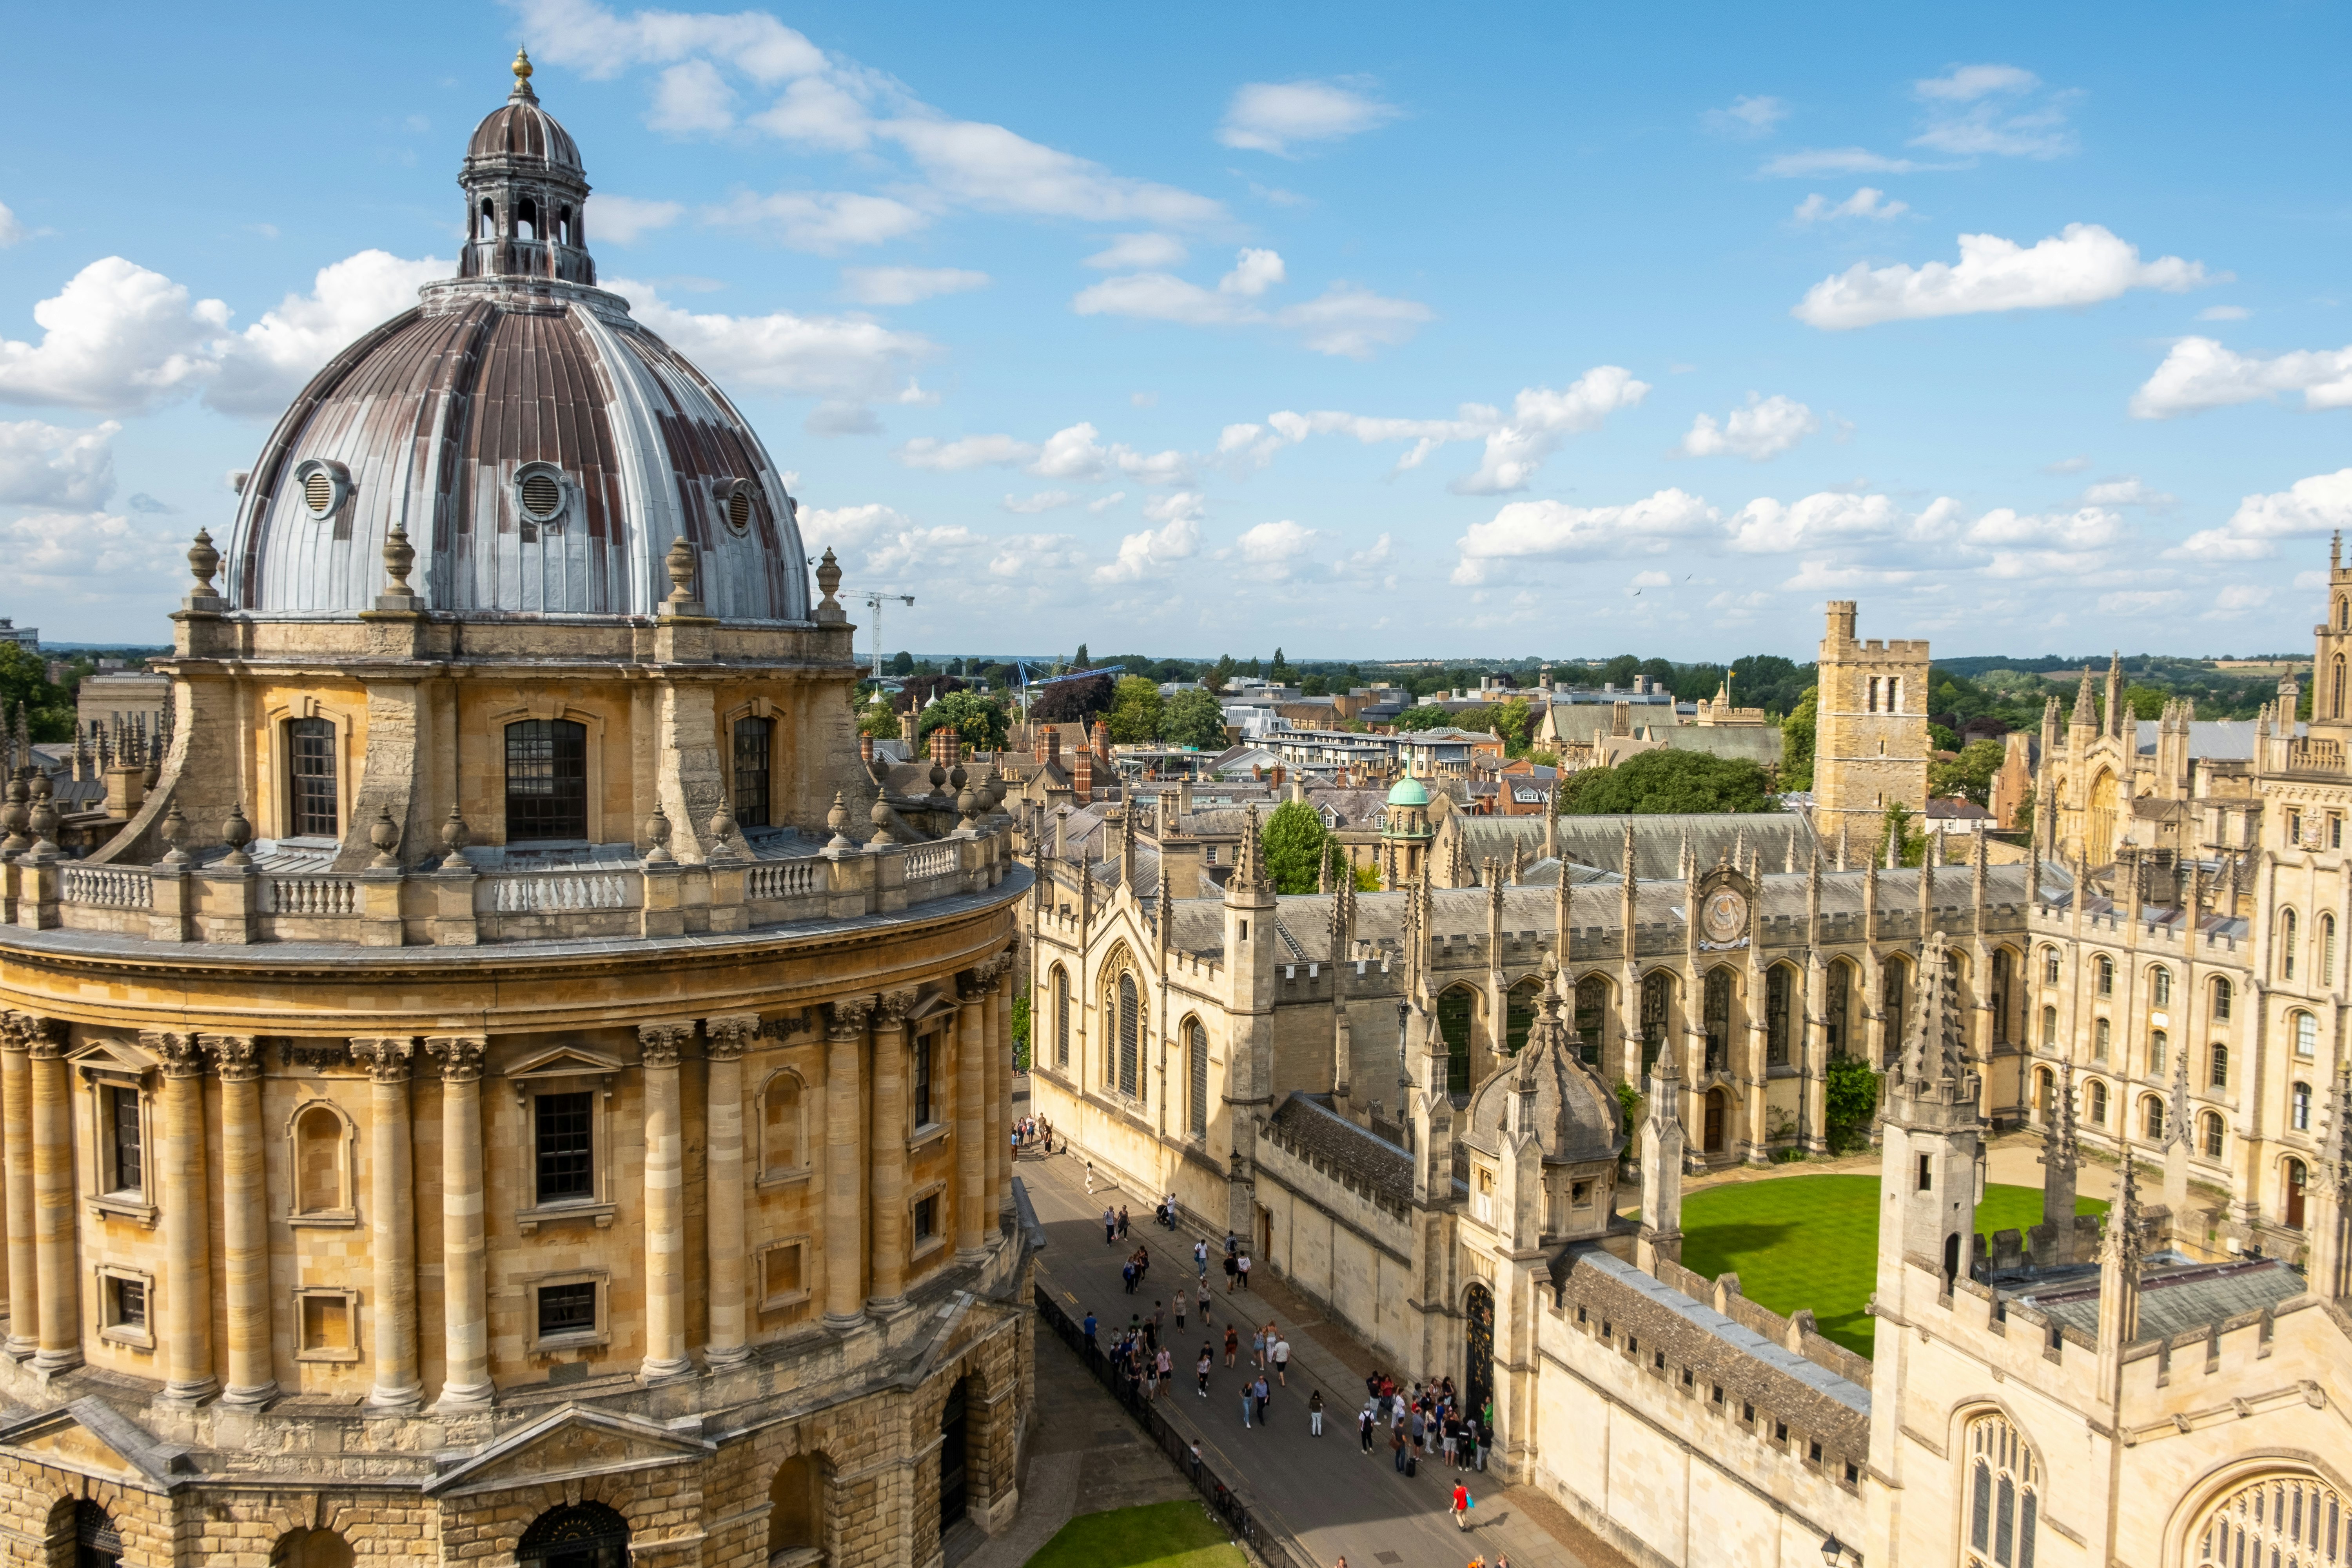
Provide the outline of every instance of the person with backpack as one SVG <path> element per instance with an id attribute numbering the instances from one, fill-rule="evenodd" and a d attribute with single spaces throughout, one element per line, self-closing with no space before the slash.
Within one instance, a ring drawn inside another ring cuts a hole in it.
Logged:
<path id="1" fill-rule="evenodd" d="M 1311 1392 L 1308 1403 L 1308 1411 L 1310 1418 L 1310 1436 L 1318 1437 L 1322 1435 L 1323 1415 L 1323 1400 L 1321 1391 L 1318 1389 Z"/>
<path id="2" fill-rule="evenodd" d="M 1242 1253 L 1237 1261 L 1237 1268 L 1239 1277 L 1240 1288 L 1244 1291 L 1249 1290 L 1249 1276 L 1251 1261 L 1248 1253 Z"/>
<path id="3" fill-rule="evenodd" d="M 1239 1338 L 1237 1329 L 1234 1325 L 1229 1322 L 1225 1329 L 1223 1347 L 1224 1351 L 1224 1364 L 1228 1367 L 1234 1365 L 1239 1345 Z"/>
<path id="4" fill-rule="evenodd" d="M 1360 1451 L 1368 1456 L 1372 1450 L 1372 1435 L 1375 1425 L 1375 1417 L 1372 1406 L 1369 1404 L 1360 1414 L 1359 1424 Z"/>

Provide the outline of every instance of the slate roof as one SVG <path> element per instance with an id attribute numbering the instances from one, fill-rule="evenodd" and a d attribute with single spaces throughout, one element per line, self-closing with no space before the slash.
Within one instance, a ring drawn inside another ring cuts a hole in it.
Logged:
<path id="1" fill-rule="evenodd" d="M 2281 1259 L 2267 1258 L 2226 1263 L 2145 1268 L 2141 1282 L 2139 1337 L 2142 1341 L 2201 1330 L 2227 1319 L 2272 1308 L 2305 1291 L 2305 1279 Z M 2094 1268 L 2084 1281 L 2067 1280 L 2052 1288 L 2015 1289 L 2014 1298 L 2084 1333 L 2095 1335 L 2098 1321 L 2099 1278 Z"/>
<path id="2" fill-rule="evenodd" d="M 1566 858 L 1611 872 L 1622 869 L 1623 825 L 1630 819 L 1635 827 L 1636 876 L 1645 880 L 1676 877 L 1685 836 L 1701 867 L 1713 866 L 1720 855 L 1733 855 L 1741 840 L 1760 852 L 1766 871 L 1780 871 L 1793 845 L 1795 865 L 1808 866 L 1814 837 L 1810 820 L 1790 811 L 1759 813 L 1623 816 L 1564 816 L 1559 818 L 1558 843 Z M 1516 847 L 1524 842 L 1531 859 L 1541 855 L 1546 819 L 1538 817 L 1460 818 L 1455 828 L 1462 834 L 1465 857 L 1474 867 L 1490 857 L 1509 862 Z M 1824 857 L 1834 854 L 1834 845 L 1824 845 Z"/>
<path id="3" fill-rule="evenodd" d="M 1408 1152 L 1334 1112 L 1313 1097 L 1293 1090 L 1269 1119 L 1271 1125 L 1286 1142 L 1297 1144 L 1316 1159 L 1351 1174 L 1377 1198 L 1393 1207 L 1412 1202 L 1412 1157 Z"/>

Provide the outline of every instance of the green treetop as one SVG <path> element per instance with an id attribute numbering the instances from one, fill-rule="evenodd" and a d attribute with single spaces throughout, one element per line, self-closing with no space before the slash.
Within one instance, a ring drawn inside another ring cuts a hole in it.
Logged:
<path id="1" fill-rule="evenodd" d="M 1305 802 L 1286 801 L 1274 811 L 1262 828 L 1262 843 L 1266 871 L 1278 893 L 1310 893 L 1315 892 L 1328 834 L 1319 816 Z"/>

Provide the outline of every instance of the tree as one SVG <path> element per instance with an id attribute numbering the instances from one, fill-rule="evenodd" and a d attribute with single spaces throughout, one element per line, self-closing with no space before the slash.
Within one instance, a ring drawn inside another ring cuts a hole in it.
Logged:
<path id="1" fill-rule="evenodd" d="M 1252 678 L 1262 678 L 1261 662 L 1255 655 L 1249 663 L 1247 673 Z"/>
<path id="2" fill-rule="evenodd" d="M 1108 718 L 1113 741 L 1129 744 L 1150 743 L 1161 738 L 1165 705 L 1155 683 L 1147 678 L 1127 675 L 1117 681 L 1113 704 Z"/>
<path id="3" fill-rule="evenodd" d="M 1029 994 L 1024 990 L 1015 994 L 1011 1003 L 1011 1026 L 1015 1071 L 1028 1071 L 1030 1057 L 1031 1005 Z"/>
<path id="4" fill-rule="evenodd" d="M 1355 887 L 1358 891 L 1379 891 L 1381 887 L 1381 874 L 1377 865 L 1356 865 L 1351 871 Z"/>
<path id="5" fill-rule="evenodd" d="M 1930 763 L 1930 793 L 1938 795 L 1960 795 L 1980 805 L 1988 804 L 1993 778 L 2004 762 L 2005 747 L 2001 742 L 1987 740 L 1971 742 L 1959 750 L 1956 758 L 1949 763 L 1937 762 Z"/>
<path id="6" fill-rule="evenodd" d="M 1569 815 L 1600 815 L 1689 813 L 1754 813 L 1776 809 L 1763 768 L 1746 759 L 1720 758 L 1703 752 L 1664 749 L 1636 754 L 1613 766 L 1589 768 L 1569 775 L 1557 793 L 1559 812 Z"/>
<path id="7" fill-rule="evenodd" d="M 1270 668 L 1270 679 L 1278 683 L 1286 683 L 1290 671 L 1282 648 L 1278 646 L 1275 651 Z"/>
<path id="8" fill-rule="evenodd" d="M 2161 688 L 2142 684 L 2132 684 L 2124 691 L 2124 702 L 2133 718 L 2139 720 L 2157 720 L 2162 717 L 2165 704 L 2175 695 Z"/>
<path id="9" fill-rule="evenodd" d="M 1507 756 L 1516 757 L 1527 753 L 1531 724 L 1530 706 L 1525 699 L 1516 697 L 1489 709 L 1491 730 L 1504 739 Z"/>
<path id="10" fill-rule="evenodd" d="M 859 710 L 856 724 L 858 734 L 877 739 L 898 739 L 901 733 L 898 714 L 886 703 L 872 703 Z"/>
<path id="11" fill-rule="evenodd" d="M 1160 726 L 1160 738 L 1168 743 L 1205 751 L 1223 751 L 1227 742 L 1222 709 L 1213 693 L 1196 688 L 1181 690 L 1167 702 Z"/>
<path id="12" fill-rule="evenodd" d="M 1213 671 L 1205 679 L 1204 682 L 1212 691 L 1220 690 L 1232 680 L 1237 669 L 1236 663 L 1230 655 L 1221 655 Z"/>
<path id="13" fill-rule="evenodd" d="M 957 731 L 961 744 L 976 750 L 997 751 L 1003 749 L 1008 738 L 1009 718 L 1003 705 L 983 695 L 968 689 L 948 692 L 921 711 L 918 731 L 919 744 L 940 725 L 951 725 Z"/>
<path id="14" fill-rule="evenodd" d="M 1642 672 L 1642 661 L 1634 656 L 1624 654 L 1612 658 L 1603 665 L 1600 672 L 1601 680 L 1607 684 L 1612 684 L 1622 689 L 1629 688 L 1634 677 Z"/>
<path id="15" fill-rule="evenodd" d="M 1812 786 L 1818 703 L 1818 688 L 1807 687 L 1795 700 L 1780 725 L 1783 740 L 1780 776 L 1783 787 L 1791 791 L 1810 791 Z"/>
<path id="16" fill-rule="evenodd" d="M 1305 802 L 1286 801 L 1265 821 L 1261 838 L 1266 870 L 1278 893 L 1314 893 L 1328 833 L 1318 815 Z"/>
<path id="17" fill-rule="evenodd" d="M 1912 814 L 1899 801 L 1887 805 L 1883 822 L 1880 853 L 1884 857 L 1887 844 L 1897 846 L 1897 864 L 1915 868 L 1925 863 L 1927 842 L 1925 833 L 1911 830 Z"/>
<path id="18" fill-rule="evenodd" d="M 915 671 L 915 662 L 910 652 L 901 649 L 889 662 L 887 673 L 901 677 L 913 675 Z"/>
<path id="19" fill-rule="evenodd" d="M 1675 679 L 1675 668 L 1671 662 L 1660 658 L 1653 658 L 1643 662 L 1640 673 L 1650 678 L 1654 684 L 1671 689 Z"/>
<path id="20" fill-rule="evenodd" d="M 1076 722 L 1108 709 L 1114 700 L 1114 679 L 1105 674 L 1062 680 L 1045 688 L 1031 706 L 1030 717 L 1034 722 Z"/>
<path id="21" fill-rule="evenodd" d="M 1089 668 L 1090 664 L 1087 644 L 1082 642 L 1078 645 L 1073 658 L 1071 667 L 1074 671 Z"/>
<path id="22" fill-rule="evenodd" d="M 1331 696 L 1330 684 L 1327 678 L 1319 674 L 1303 677 L 1300 689 L 1303 696 L 1313 697 Z"/>
<path id="23" fill-rule="evenodd" d="M 1824 1132 L 1832 1152 L 1843 1152 L 1867 1142 L 1868 1127 L 1878 1100 L 1881 1075 L 1859 1057 L 1837 1056 L 1827 1062 L 1824 1088 Z"/>
<path id="24" fill-rule="evenodd" d="M 1456 715 L 1447 709 L 1434 706 L 1417 706 L 1404 710 L 1397 717 L 1393 724 L 1398 731 L 1423 731 L 1450 726 L 1455 722 Z"/>
<path id="25" fill-rule="evenodd" d="M 2033 828 L 2036 800 L 2034 788 L 2029 785 L 2022 797 L 2010 825 L 2011 830 L 2030 832 Z"/>
<path id="26" fill-rule="evenodd" d="M 1931 721 L 1928 726 L 1929 749 L 1931 752 L 1956 752 L 1961 748 L 1958 737 L 1952 730 L 1940 723 Z"/>
<path id="27" fill-rule="evenodd" d="M 0 643 L 0 702 L 25 710 L 30 739 L 36 742 L 60 742 L 73 739 L 77 723 L 71 691 L 48 681 L 46 662 L 38 654 L 14 642 Z"/>

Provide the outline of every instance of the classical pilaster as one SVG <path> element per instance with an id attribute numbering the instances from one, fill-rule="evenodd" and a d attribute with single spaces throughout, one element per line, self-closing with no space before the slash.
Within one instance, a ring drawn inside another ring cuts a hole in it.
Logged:
<path id="1" fill-rule="evenodd" d="M 71 1132 L 71 1100 L 68 1068 L 64 1059 L 65 1026 L 58 1021 L 36 1018 L 28 1020 L 32 1112 L 33 1178 L 39 1294 L 38 1349 L 32 1364 L 45 1374 L 65 1372 L 81 1364 L 74 1194 L 75 1176 Z"/>
<path id="2" fill-rule="evenodd" d="M 194 1035 L 145 1030 L 141 1043 L 163 1061 L 161 1214 L 164 1255 L 163 1345 L 167 1380 L 163 1397 L 171 1403 L 196 1404 L 213 1396 L 220 1388 L 214 1363 L 207 1162 L 204 1119 L 205 1056 Z"/>
<path id="3" fill-rule="evenodd" d="M 867 996 L 837 1000 L 830 1005 L 825 1089 L 826 1147 L 824 1164 L 824 1241 L 825 1321 L 835 1329 L 855 1328 L 862 1320 L 864 1173 L 861 1068 L 868 1025 L 877 998 Z"/>
<path id="4" fill-rule="evenodd" d="M 743 1092 L 741 1058 L 760 1032 L 757 1014 L 716 1016 L 704 1021 L 708 1055 L 706 1163 L 709 1330 L 707 1357 L 713 1367 L 737 1366 L 748 1361 Z"/>
<path id="5" fill-rule="evenodd" d="M 439 1065 L 442 1092 L 442 1174 L 444 1305 L 444 1382 L 434 1409 L 442 1414 L 464 1414 L 488 1409 L 494 1398 L 488 1337 L 484 1167 L 479 1086 L 488 1044 L 484 1036 L 427 1037 L 425 1049 Z"/>
<path id="6" fill-rule="evenodd" d="M 413 1412 L 421 1401 L 422 1384 L 418 1368 L 413 1176 L 409 1085 L 416 1041 L 412 1037 L 362 1037 L 350 1040 L 351 1055 L 369 1070 L 372 1081 L 369 1213 L 373 1300 L 369 1303 L 374 1367 L 368 1407 L 382 1412 Z"/>
<path id="7" fill-rule="evenodd" d="M 258 1405 L 277 1397 L 268 1258 L 265 1148 L 261 1119 L 261 1067 L 257 1041 L 252 1036 L 200 1036 L 220 1078 L 222 1123 L 224 1300 L 226 1325 L 225 1405 Z"/>
<path id="8" fill-rule="evenodd" d="M 977 1261 L 982 1255 L 987 1213 L 992 1200 L 994 1140 L 990 1136 L 986 1102 L 992 1084 L 988 1066 L 986 1016 L 994 1010 L 994 996 L 984 966 L 958 975 L 959 1011 L 954 1047 L 957 1068 L 955 1135 L 957 1142 L 956 1246 L 959 1263 Z"/>
<path id="9" fill-rule="evenodd" d="M 996 1233 L 998 1218 L 1011 1205 L 1012 1162 L 1009 1144 L 1012 1082 L 1011 1001 L 1013 955 L 1009 949 L 995 959 L 994 992 L 986 1012 L 986 1031 L 983 1044 L 986 1058 L 985 1135 L 991 1158 L 990 1199 L 985 1224 L 991 1234 Z"/>
<path id="10" fill-rule="evenodd" d="M 34 1187 L 32 1083 L 28 1055 L 36 1021 L 26 1015 L 12 1013 L 0 1019 L 0 1150 L 5 1163 L 9 1320 L 5 1353 L 22 1362 L 37 1352 L 39 1310 L 37 1226 Z"/>
<path id="11" fill-rule="evenodd" d="M 879 1316 L 894 1312 L 904 1305 L 904 1282 L 908 1258 L 908 1134 L 906 1100 L 908 1035 L 906 1022 L 918 996 L 912 989 L 883 994 L 876 1016 L 872 1062 L 873 1101 L 870 1122 L 872 1279 L 866 1309 Z"/>
<path id="12" fill-rule="evenodd" d="M 641 1382 L 653 1383 L 691 1374 L 695 1369 L 687 1351 L 683 1135 L 679 1062 L 696 1026 L 689 1021 L 641 1024 L 639 1034 L 644 1073 L 645 1133 L 646 1357 L 638 1373 Z"/>

